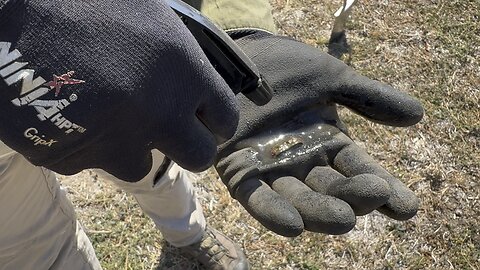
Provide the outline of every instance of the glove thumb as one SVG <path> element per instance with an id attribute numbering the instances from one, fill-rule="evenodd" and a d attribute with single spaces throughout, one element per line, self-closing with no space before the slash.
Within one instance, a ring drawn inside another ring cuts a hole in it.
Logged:
<path id="1" fill-rule="evenodd" d="M 417 123 L 422 119 L 424 112 L 422 105 L 418 100 L 385 84 L 378 81 L 372 80 L 364 76 L 358 74 L 349 67 L 344 74 L 342 82 L 337 89 L 333 92 L 331 97 L 334 102 L 345 106 L 365 117 L 370 120 L 385 125 L 403 127 L 413 125 Z"/>

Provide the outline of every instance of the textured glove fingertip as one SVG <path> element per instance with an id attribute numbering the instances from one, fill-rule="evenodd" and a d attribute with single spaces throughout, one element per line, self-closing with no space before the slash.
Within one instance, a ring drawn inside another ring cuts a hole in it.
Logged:
<path id="1" fill-rule="evenodd" d="M 415 216 L 418 210 L 420 203 L 420 201 L 412 190 L 402 182 L 398 179 L 388 174 L 385 174 L 381 177 L 389 183 L 392 194 L 386 204 L 379 209 L 379 211 L 388 216 L 396 220 L 407 220 Z"/>
<path id="2" fill-rule="evenodd" d="M 348 69 L 349 71 L 345 73 L 345 84 L 336 91 L 332 97 L 335 102 L 346 106 L 368 119 L 375 122 L 385 125 L 401 127 L 411 126 L 419 122 L 423 118 L 424 110 L 420 101 L 404 92 L 399 91 L 388 85 L 378 81 L 372 80 L 362 75 L 357 74 L 354 70 Z"/>
<path id="3" fill-rule="evenodd" d="M 384 105 L 387 109 L 383 115 L 384 119 L 380 118 L 377 122 L 382 124 L 400 127 L 405 127 L 414 125 L 421 121 L 424 115 L 424 111 L 423 106 L 420 101 L 413 97 L 405 93 L 396 90 L 389 86 L 384 86 L 388 89 L 386 90 L 391 92 L 391 100 L 387 100 Z"/>
<path id="4" fill-rule="evenodd" d="M 385 204 L 391 196 L 391 191 L 390 186 L 386 181 L 379 177 L 372 174 L 362 174 L 340 181 L 328 188 L 327 194 L 343 200 L 347 202 L 358 216 L 367 214 Z"/>
<path id="5" fill-rule="evenodd" d="M 409 101 L 407 113 L 401 118 L 401 122 L 402 126 L 410 126 L 416 124 L 421 121 L 424 115 L 424 110 L 423 106 L 420 101 L 412 97 L 408 97 L 412 100 Z"/>
<path id="6" fill-rule="evenodd" d="M 394 194 L 393 194 L 385 205 L 378 209 L 380 212 L 388 216 L 393 219 L 402 221 L 407 220 L 415 216 L 417 212 L 419 207 L 420 201 L 412 191 L 406 189 L 402 190 L 396 190 Z"/>
<path id="7" fill-rule="evenodd" d="M 209 168 L 214 162 L 217 153 L 215 137 L 211 136 L 205 136 L 202 138 L 198 138 L 196 145 L 190 142 L 186 143 L 182 143 L 178 145 L 171 145 L 164 147 L 162 152 L 168 157 L 174 161 L 183 168 L 190 171 L 195 172 L 200 172 L 205 170 Z M 157 147 L 158 150 L 163 148 Z"/>
<path id="8" fill-rule="evenodd" d="M 351 230 L 355 225 L 356 221 L 355 214 L 352 209 L 345 201 L 313 191 L 306 185 L 294 177 L 287 176 L 279 178 L 272 182 L 272 187 L 276 192 L 290 201 L 297 210 L 301 216 L 305 225 L 305 229 L 309 231 L 336 235 L 345 233 Z"/>
<path id="9" fill-rule="evenodd" d="M 348 232 L 353 229 L 356 223 L 355 213 L 347 203 L 339 199 L 327 196 L 312 191 L 308 191 L 295 197 L 292 202 L 301 215 L 305 224 L 305 229 L 309 231 L 335 235 L 343 234 Z"/>
<path id="10" fill-rule="evenodd" d="M 253 217 L 268 229 L 280 235 L 288 237 L 294 237 L 299 235 L 303 232 L 304 226 L 302 218 L 296 209 L 290 203 L 275 192 L 267 185 L 263 182 L 257 179 L 250 179 L 243 181 L 235 192 L 235 197 L 251 215 Z"/>

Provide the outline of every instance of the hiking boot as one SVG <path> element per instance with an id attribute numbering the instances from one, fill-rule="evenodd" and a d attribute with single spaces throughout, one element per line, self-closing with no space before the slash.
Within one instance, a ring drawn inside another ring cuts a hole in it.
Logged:
<path id="1" fill-rule="evenodd" d="M 207 226 L 204 235 L 200 241 L 191 245 L 179 248 L 182 254 L 188 257 L 195 259 L 207 269 L 212 270 L 246 270 L 250 269 L 247 259 L 240 247 L 222 233 L 214 229 Z"/>

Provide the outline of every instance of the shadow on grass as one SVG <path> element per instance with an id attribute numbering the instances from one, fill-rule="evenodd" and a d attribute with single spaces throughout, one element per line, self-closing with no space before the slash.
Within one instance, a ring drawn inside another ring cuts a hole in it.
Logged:
<path id="1" fill-rule="evenodd" d="M 163 242 L 161 250 L 161 254 L 158 259 L 158 263 L 154 269 L 159 270 L 207 270 L 201 266 L 196 262 L 192 261 L 184 256 L 180 253 L 179 249 L 171 245 L 168 242 L 164 241 Z"/>
<path id="2" fill-rule="evenodd" d="M 344 31 L 336 33 L 332 33 L 328 45 L 328 53 L 333 56 L 341 60 L 343 56 L 351 53 L 351 48 L 349 44 L 348 43 L 345 31 Z"/>

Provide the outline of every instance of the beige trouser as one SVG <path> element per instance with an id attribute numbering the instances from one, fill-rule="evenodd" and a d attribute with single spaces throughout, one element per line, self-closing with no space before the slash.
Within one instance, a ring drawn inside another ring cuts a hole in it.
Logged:
<path id="1" fill-rule="evenodd" d="M 60 187 L 53 173 L 43 168 L 34 166 L 19 154 L 12 151 L 0 142 L 0 269 L 28 270 L 33 269 L 101 269 L 91 244 L 76 218 L 73 207 Z M 134 196 L 145 213 L 151 217 L 167 241 L 176 246 L 183 246 L 196 242 L 202 237 L 205 226 L 205 220 L 191 184 L 188 180 L 188 173 L 172 162 L 165 174 L 154 183 L 155 174 L 163 160 L 163 156 L 159 151 L 153 152 L 154 164 L 150 173 L 141 181 L 134 183 L 123 182 L 103 172 L 98 172 Z"/>

